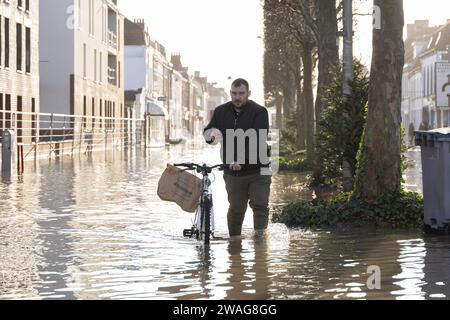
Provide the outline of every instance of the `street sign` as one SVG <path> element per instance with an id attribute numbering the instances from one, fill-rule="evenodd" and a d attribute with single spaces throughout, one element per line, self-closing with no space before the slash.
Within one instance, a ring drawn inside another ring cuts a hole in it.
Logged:
<path id="1" fill-rule="evenodd" d="M 450 82 L 450 63 L 446 62 L 437 62 L 436 65 L 436 107 L 449 107 L 450 87 L 449 88 Z"/>

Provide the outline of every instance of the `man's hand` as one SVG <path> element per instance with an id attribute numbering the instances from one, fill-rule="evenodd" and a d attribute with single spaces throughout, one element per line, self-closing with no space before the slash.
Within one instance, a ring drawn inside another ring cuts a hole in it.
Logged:
<path id="1" fill-rule="evenodd" d="M 211 128 L 213 129 L 210 129 L 205 132 L 205 136 L 208 137 L 208 135 L 210 140 L 207 140 L 207 143 L 210 144 L 215 145 L 221 141 L 223 140 L 223 139 L 221 131 L 215 128 Z"/>
<path id="2" fill-rule="evenodd" d="M 235 171 L 239 171 L 243 168 L 237 163 L 233 163 L 231 164 L 230 165 L 230 170 Z"/>

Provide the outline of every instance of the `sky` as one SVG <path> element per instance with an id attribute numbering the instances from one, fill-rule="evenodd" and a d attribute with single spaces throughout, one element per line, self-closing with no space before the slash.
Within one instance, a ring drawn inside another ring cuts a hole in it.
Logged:
<path id="1" fill-rule="evenodd" d="M 215 82 L 228 91 L 232 80 L 241 77 L 249 80 L 253 99 L 257 102 L 263 104 L 263 14 L 261 0 L 118 0 L 119 7 L 124 15 L 131 20 L 142 17 L 147 23 L 151 37 L 164 45 L 169 53 L 180 53 L 184 65 L 188 67 L 192 75 L 196 70 L 200 71 L 202 76 L 207 76 L 209 82 Z M 450 17 L 450 0 L 404 0 L 405 24 L 421 19 L 430 19 L 430 25 L 437 25 L 445 23 Z M 371 52 L 372 16 L 356 16 L 354 55 L 362 60 L 365 65 L 370 66 Z M 354 9 L 361 13 L 371 13 L 372 0 L 355 0 Z"/>
<path id="2" fill-rule="evenodd" d="M 224 87 L 228 93 L 232 81 L 236 78 L 244 78 L 249 81 L 253 100 L 263 104 L 263 85 L 262 81 L 263 69 L 263 23 L 262 8 L 259 0 L 119 0 L 118 4 L 121 11 L 128 19 L 144 18 L 149 29 L 150 36 L 164 45 L 169 53 L 180 53 L 183 65 L 188 67 L 191 74 L 195 71 L 200 71 L 202 76 L 207 76 L 209 82 L 216 82 L 218 87 Z"/>
<path id="3" fill-rule="evenodd" d="M 450 17 L 450 0 L 404 0 L 404 11 L 405 23 L 404 38 L 406 38 L 406 24 L 413 24 L 415 20 L 423 20 L 428 19 L 430 23 L 430 26 L 443 25 Z M 365 17 L 355 16 L 355 21 L 357 25 L 355 28 L 355 42 L 354 55 L 362 60 L 362 62 L 368 66 L 370 66 L 371 53 L 372 49 L 372 16 Z M 365 13 L 372 12 L 373 1 L 367 0 L 363 1 L 354 1 L 354 11 L 361 13 Z M 360 6 L 356 3 L 363 2 Z"/>

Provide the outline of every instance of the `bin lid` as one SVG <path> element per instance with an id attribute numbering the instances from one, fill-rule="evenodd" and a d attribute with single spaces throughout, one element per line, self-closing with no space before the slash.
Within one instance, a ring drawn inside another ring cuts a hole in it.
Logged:
<path id="1" fill-rule="evenodd" d="M 414 133 L 416 141 L 416 144 L 418 144 L 418 140 L 424 140 L 445 141 L 450 141 L 450 127 L 445 127 L 447 128 L 439 128 L 427 131 L 415 131 Z"/>

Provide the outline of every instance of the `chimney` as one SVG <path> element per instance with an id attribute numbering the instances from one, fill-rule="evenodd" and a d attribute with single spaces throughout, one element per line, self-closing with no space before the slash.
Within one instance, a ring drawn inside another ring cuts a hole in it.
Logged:
<path id="1" fill-rule="evenodd" d="M 178 71 L 182 69 L 183 67 L 181 61 L 181 55 L 178 53 L 176 53 L 171 55 L 171 62 L 174 68 Z"/>
<path id="2" fill-rule="evenodd" d="M 195 71 L 195 78 L 198 78 L 196 79 L 200 78 L 200 72 L 199 71 Z"/>
<path id="3" fill-rule="evenodd" d="M 145 30 L 145 20 L 143 19 L 134 19 L 134 23 L 139 26 L 142 30 Z"/>

